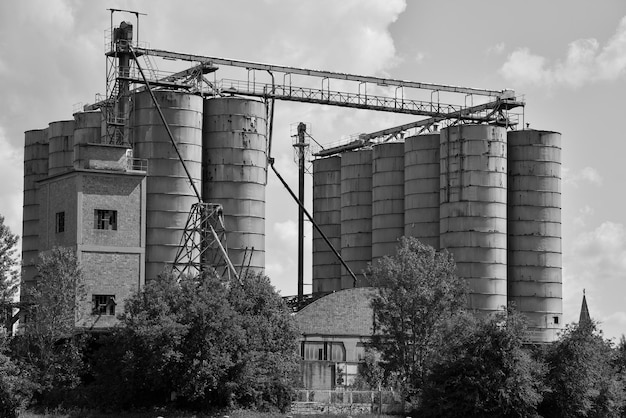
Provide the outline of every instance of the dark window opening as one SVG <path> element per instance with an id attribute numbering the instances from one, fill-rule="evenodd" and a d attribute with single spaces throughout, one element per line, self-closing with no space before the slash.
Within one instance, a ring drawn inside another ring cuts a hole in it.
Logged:
<path id="1" fill-rule="evenodd" d="M 56 233 L 59 233 L 64 232 L 65 228 L 65 212 L 57 212 L 56 215 L 55 225 L 55 229 Z"/>
<path id="2" fill-rule="evenodd" d="M 117 230 L 117 211 L 113 210 L 104 210 L 96 209 L 94 214 L 95 224 L 95 229 L 106 230 Z"/>
<path id="3" fill-rule="evenodd" d="M 92 303 L 93 307 L 92 312 L 95 315 L 115 315 L 115 310 L 116 304 L 114 295 L 92 295 Z"/>
<path id="4" fill-rule="evenodd" d="M 558 316 L 554 316 L 553 318 L 554 322 L 554 324 L 559 324 L 559 318 Z"/>

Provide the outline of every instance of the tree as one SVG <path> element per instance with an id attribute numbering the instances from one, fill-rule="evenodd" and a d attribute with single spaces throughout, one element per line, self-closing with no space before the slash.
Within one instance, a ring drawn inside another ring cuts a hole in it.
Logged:
<path id="1" fill-rule="evenodd" d="M 291 377 L 297 365 L 295 325 L 286 307 L 265 276 L 245 276 L 242 287 L 238 282 L 225 283 L 213 271 L 197 277 L 186 276 L 178 278 L 169 273 L 147 283 L 144 289 L 127 301 L 120 327 L 96 356 L 94 392 L 102 404 L 124 408 L 163 404 L 175 398 L 180 406 L 191 407 L 225 406 L 229 404 L 260 407 L 285 407 L 290 401 Z"/>
<path id="2" fill-rule="evenodd" d="M 13 234 L 5 223 L 5 218 L 0 214 L 0 302 L 3 303 L 11 302 L 16 293 L 19 279 L 18 259 L 16 246 L 18 241 L 18 236 Z"/>
<path id="3" fill-rule="evenodd" d="M 545 418 L 596 417 L 619 417 L 623 409 L 625 397 L 623 376 L 619 372 L 618 352 L 614 349 L 611 342 L 605 339 L 593 321 L 567 325 L 560 338 L 548 351 L 546 357 L 550 369 L 547 380 L 550 390 L 540 408 L 540 412 Z"/>
<path id="4" fill-rule="evenodd" d="M 55 248 L 40 255 L 40 260 L 37 266 L 38 272 L 35 283 L 25 288 L 23 300 L 26 304 L 25 322 L 23 325 L 24 333 L 16 342 L 18 356 L 35 371 L 34 381 L 39 385 L 36 395 L 38 402 L 55 403 L 62 392 L 76 388 L 80 382 L 80 375 L 82 366 L 80 341 L 76 336 L 76 324 L 80 317 L 85 298 L 83 275 L 74 251 L 68 248 Z"/>
<path id="5" fill-rule="evenodd" d="M 384 257 L 371 267 L 369 272 L 379 289 L 372 301 L 375 328 L 371 344 L 381 355 L 381 365 L 388 376 L 396 376 L 406 396 L 414 395 L 421 389 L 426 375 L 443 343 L 442 336 L 447 323 L 465 307 L 467 290 L 465 282 L 455 275 L 455 264 L 451 255 L 447 251 L 439 252 L 413 238 L 402 237 L 396 256 Z"/>
<path id="6" fill-rule="evenodd" d="M 532 352 L 524 347 L 525 319 L 513 310 L 490 317 L 479 318 L 472 316 L 467 316 L 457 322 L 452 331 L 461 338 L 452 339 L 451 344 L 445 347 L 445 353 L 433 368 L 426 380 L 420 407 L 420 416 L 429 417 L 537 417 L 536 407 L 542 401 L 542 394 L 545 390 L 542 379 L 545 372 L 545 367 L 542 362 L 533 358 Z"/>

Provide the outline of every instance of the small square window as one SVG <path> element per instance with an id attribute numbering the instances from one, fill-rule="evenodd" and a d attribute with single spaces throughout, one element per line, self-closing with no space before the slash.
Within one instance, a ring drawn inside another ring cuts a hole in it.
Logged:
<path id="1" fill-rule="evenodd" d="M 93 228 L 103 230 L 117 230 L 117 211 L 113 210 L 104 210 L 96 209 L 94 212 L 94 218 L 95 224 Z"/>
<path id="2" fill-rule="evenodd" d="M 554 324 L 559 324 L 559 318 L 558 316 L 554 316 L 553 319 Z"/>
<path id="3" fill-rule="evenodd" d="M 64 232 L 65 228 L 65 212 L 57 212 L 56 214 L 55 225 L 55 229 L 56 233 L 59 233 Z"/>
<path id="4" fill-rule="evenodd" d="M 106 315 L 115 316 L 115 309 L 116 305 L 115 300 L 115 295 L 92 295 L 92 314 L 97 315 Z"/>

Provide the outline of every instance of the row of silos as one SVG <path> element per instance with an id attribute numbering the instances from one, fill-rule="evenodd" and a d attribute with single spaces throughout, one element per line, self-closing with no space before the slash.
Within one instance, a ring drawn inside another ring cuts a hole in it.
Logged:
<path id="1" fill-rule="evenodd" d="M 234 265 L 248 267 L 253 271 L 263 271 L 265 263 L 265 195 L 267 150 L 265 105 L 258 101 L 234 97 L 205 99 L 199 96 L 171 90 L 155 90 L 154 94 L 172 133 L 183 160 L 204 202 L 222 204 L 230 258 Z M 155 277 L 173 262 L 179 248 L 190 210 L 197 198 L 149 93 L 145 91 L 131 95 L 130 108 L 127 125 L 127 145 L 134 158 L 147 160 L 146 219 L 142 219 L 146 227 L 146 276 L 148 280 Z M 25 132 L 24 185 L 23 261 L 26 277 L 34 277 L 36 257 L 41 246 L 39 242 L 39 211 L 36 193 L 36 182 L 44 178 L 91 167 L 83 159 L 90 157 L 81 153 L 81 144 L 97 144 L 107 147 L 103 136 L 106 132 L 101 111 L 86 111 L 76 113 L 73 120 L 52 122 L 47 129 Z"/>
<path id="2" fill-rule="evenodd" d="M 443 129 L 440 133 L 410 137 L 400 143 L 387 143 L 314 161 L 314 217 L 324 231 L 340 232 L 340 253 L 357 275 L 371 262 L 386 254 L 394 254 L 395 246 L 388 246 L 402 235 L 412 236 L 438 249 L 447 249 L 454 255 L 458 274 L 467 280 L 470 290 L 470 307 L 483 312 L 501 311 L 509 302 L 514 302 L 519 310 L 528 314 L 535 341 L 547 341 L 554 338 L 561 314 L 560 157 L 560 133 L 529 130 L 508 132 L 502 127 L 483 125 L 458 125 Z M 316 251 L 323 250 L 323 242 L 314 243 L 313 291 L 331 291 L 352 286 L 344 280 L 340 288 L 336 279 L 340 263 L 331 257 L 318 258 Z M 341 187 L 329 187 L 316 176 L 323 171 L 323 178 L 341 178 Z M 323 207 L 325 213 L 341 213 L 339 223 L 315 210 Z M 369 194 L 356 179 L 372 185 Z"/>
<path id="3" fill-rule="evenodd" d="M 265 108 L 262 102 L 234 97 L 204 99 L 200 96 L 168 90 L 156 90 L 155 95 L 189 173 L 204 202 L 222 204 L 229 258 L 236 267 L 244 266 L 254 272 L 263 271 L 265 264 L 265 194 L 267 150 Z M 192 205 L 198 200 L 164 126 L 148 92 L 142 92 L 132 96 L 129 124 L 134 157 L 147 160 L 146 271 L 147 279 L 156 277 L 176 256 Z"/>

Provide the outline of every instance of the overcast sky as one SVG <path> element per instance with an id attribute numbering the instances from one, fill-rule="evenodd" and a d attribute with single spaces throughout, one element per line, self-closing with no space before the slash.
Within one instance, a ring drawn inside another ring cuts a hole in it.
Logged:
<path id="1" fill-rule="evenodd" d="M 44 128 L 52 121 L 70 119 L 77 103 L 93 103 L 95 93 L 105 91 L 104 30 L 109 27 L 109 8 L 130 9 L 149 14 L 140 19 L 140 37 L 153 48 L 204 55 L 402 79 L 500 90 L 510 87 L 526 99 L 525 120 L 532 128 L 558 131 L 563 134 L 563 191 L 564 313 L 566 322 L 577 321 L 584 288 L 592 317 L 600 321 L 606 336 L 618 338 L 626 329 L 626 247 L 624 175 L 626 140 L 622 123 L 626 117 L 626 3 L 622 0 L 566 0 L 505 2 L 493 0 L 404 1 L 400 0 L 272 0 L 138 1 L 22 0 L 0 2 L 0 209 L 12 231 L 21 235 L 24 130 Z M 414 120 L 396 115 L 281 102 L 276 107 L 273 153 L 280 171 L 296 186 L 296 171 L 291 144 L 291 125 L 301 121 L 309 122 L 315 139 L 325 144 L 354 133 L 369 132 Z M 267 272 L 282 295 L 296 294 L 297 283 L 296 224 L 297 208 L 271 174 L 267 207 Z"/>

